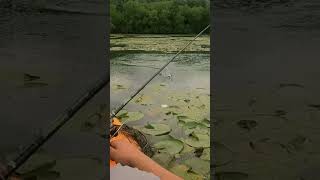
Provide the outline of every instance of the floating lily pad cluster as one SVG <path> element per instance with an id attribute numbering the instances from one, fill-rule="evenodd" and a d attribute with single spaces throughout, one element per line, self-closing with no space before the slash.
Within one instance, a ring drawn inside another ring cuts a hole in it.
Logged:
<path id="1" fill-rule="evenodd" d="M 184 46 L 186 41 L 190 41 L 191 37 L 185 36 L 173 37 L 169 37 L 166 35 L 157 35 L 156 37 L 152 35 L 138 35 L 130 36 L 119 34 L 121 35 L 115 34 L 111 34 L 112 42 L 111 51 L 116 52 L 131 51 L 160 52 L 158 53 L 171 52 L 176 52 L 180 50 L 179 48 Z M 210 43 L 210 39 L 208 35 L 203 35 L 196 40 L 186 51 L 195 52 L 209 52 Z"/>
<path id="2" fill-rule="evenodd" d="M 176 174 L 187 180 L 210 179 L 210 96 L 208 87 L 205 85 L 196 85 L 190 89 L 187 82 L 180 87 L 173 84 L 178 76 L 175 71 L 168 67 L 173 79 L 167 78 L 164 73 L 158 77 L 152 82 L 136 97 L 126 106 L 127 109 L 116 114 L 122 121 L 146 134 L 156 151 L 155 155 L 152 158 L 161 165 Z M 114 59 L 115 63 L 119 63 L 119 60 L 124 60 L 120 63 L 126 63 L 125 65 L 121 65 L 124 69 L 128 69 L 138 65 L 146 70 L 151 72 L 150 67 L 154 66 L 156 68 L 161 67 L 163 61 L 144 60 L 145 56 L 132 60 L 132 57 L 122 56 L 123 58 Z M 200 64 L 203 66 L 201 61 L 193 62 L 197 59 L 204 54 L 197 54 L 191 55 L 181 55 L 178 62 L 174 62 L 178 69 L 185 71 L 185 66 Z M 132 87 L 122 82 L 128 80 L 125 72 L 125 78 L 121 79 L 121 74 L 118 76 L 114 75 L 114 78 L 118 80 L 111 84 L 116 103 L 119 98 L 126 97 L 128 89 L 123 90 L 115 85 L 121 84 L 125 87 Z M 130 48 L 131 41 L 128 46 L 124 47 L 114 47 L 113 51 L 124 52 L 119 49 L 127 48 L 125 50 L 138 50 Z M 118 44 L 123 39 L 115 39 L 114 44 Z M 163 59 L 156 55 L 149 59 Z M 221 159 L 221 163 L 229 162 L 228 159 Z M 171 58 L 167 54 L 164 59 Z M 132 38 L 123 38 L 132 41 Z M 140 47 L 135 44 L 134 48 Z M 121 68 L 120 65 L 114 68 Z M 170 46 L 169 50 L 174 50 Z M 220 148 L 224 152 L 225 148 Z M 149 47 L 151 43 L 147 43 Z M 192 58 L 186 59 L 188 57 Z"/>
<path id="3" fill-rule="evenodd" d="M 160 110 L 157 117 L 164 118 L 155 122 L 153 119 L 141 126 L 133 126 L 137 129 L 148 135 L 156 151 L 155 155 L 153 157 L 154 160 L 174 173 L 188 180 L 206 179 L 210 179 L 210 133 L 209 102 L 209 96 L 204 94 L 198 94 L 193 96 L 189 94 L 182 95 L 177 93 L 171 92 L 172 97 L 168 97 L 168 104 L 161 104 L 157 107 L 161 109 Z M 124 122 L 135 121 L 145 118 L 142 112 L 129 112 L 125 110 L 118 113 L 119 118 Z M 140 103 L 144 101 L 144 95 L 136 99 L 136 103 Z"/>
<path id="4" fill-rule="evenodd" d="M 43 152 L 39 152 L 33 155 L 30 160 L 25 163 L 21 168 L 19 168 L 18 172 L 23 179 L 28 180 L 33 180 L 37 179 L 46 180 L 52 180 L 73 179 L 75 174 L 77 174 L 77 178 L 83 180 L 92 178 L 92 175 L 96 175 L 97 179 L 101 179 L 103 175 L 101 175 L 103 171 L 103 161 L 95 158 L 74 157 L 58 158 L 48 153 Z"/>

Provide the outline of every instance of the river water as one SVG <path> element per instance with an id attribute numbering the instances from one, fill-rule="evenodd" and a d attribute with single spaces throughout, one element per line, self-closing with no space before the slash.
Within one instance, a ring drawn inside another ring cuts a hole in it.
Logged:
<path id="1" fill-rule="evenodd" d="M 165 151 L 161 150 L 156 150 L 153 159 L 164 167 L 170 170 L 178 165 L 186 165 L 195 169 L 196 174 L 189 174 L 187 171 L 181 171 L 178 175 L 189 178 L 193 175 L 194 179 L 209 179 L 210 170 L 209 159 L 202 160 L 198 157 L 195 157 L 196 145 L 189 145 L 187 141 L 189 135 L 185 129 L 181 127 L 181 122 L 178 117 L 181 116 L 189 117 L 193 124 L 205 119 L 210 121 L 210 54 L 206 53 L 192 53 L 188 52 L 181 55 L 171 63 L 142 90 L 124 109 L 130 112 L 138 112 L 144 115 L 140 120 L 127 122 L 124 119 L 123 122 L 146 133 L 146 137 L 149 138 L 149 142 L 156 147 L 156 143 L 166 143 L 165 138 L 174 139 L 172 142 L 179 142 L 181 143 L 165 146 L 177 148 L 181 145 L 181 150 L 169 149 Z M 111 83 L 110 104 L 111 108 L 116 108 L 126 100 L 164 65 L 174 56 L 174 54 L 158 53 L 143 53 L 126 53 L 111 59 Z M 149 135 L 140 128 L 152 123 L 165 125 L 171 130 L 166 133 L 169 135 L 153 136 Z M 210 134 L 209 129 L 206 125 L 202 132 L 207 139 L 206 144 L 200 147 L 209 150 L 210 142 Z M 190 164 L 191 161 L 197 161 L 192 163 Z"/>
<path id="2" fill-rule="evenodd" d="M 217 149 L 215 153 L 218 161 L 229 162 L 216 168 L 216 173 L 231 179 L 257 179 L 261 180 L 268 179 L 278 180 L 291 179 L 319 179 L 319 154 L 320 150 L 319 141 L 319 110 L 316 105 L 320 102 L 319 91 L 320 87 L 315 78 L 320 76 L 319 62 L 320 26 L 319 22 L 320 16 L 319 1 L 287 1 L 259 9 L 254 9 L 253 7 L 231 8 L 222 9 L 217 7 L 215 13 L 214 51 L 217 53 L 213 55 L 215 65 L 213 69 L 214 75 L 214 113 L 216 124 L 214 130 L 214 140 L 227 146 L 234 154 L 225 157 L 225 151 Z"/>
<path id="3" fill-rule="evenodd" d="M 146 107 L 146 106 L 137 105 L 134 101 L 135 99 L 125 108 L 129 110 L 146 112 L 154 107 L 161 107 L 162 104 L 168 104 L 167 96 L 176 95 L 176 93 L 184 94 L 190 92 L 205 94 L 210 94 L 210 55 L 205 53 L 201 54 L 189 53 L 181 55 L 164 69 L 161 74 L 154 79 L 139 95 L 143 95 L 150 96 L 151 100 L 150 101 L 152 105 Z M 129 53 L 122 56 L 113 58 L 111 60 L 111 87 L 110 107 L 113 109 L 117 107 L 126 100 L 139 88 L 161 67 L 175 55 L 173 54 L 163 54 L 143 53 L 133 54 Z M 150 117 L 146 116 L 145 120 L 135 124 L 144 125 L 146 121 L 151 122 L 159 119 L 159 116 Z M 166 86 L 166 92 L 161 91 L 162 93 L 160 97 L 157 87 L 161 84 Z M 112 88 L 117 85 L 123 85 L 126 89 L 124 90 Z"/>
<path id="4" fill-rule="evenodd" d="M 49 127 L 55 122 L 56 118 L 82 94 L 106 73 L 108 73 L 104 57 L 106 46 L 104 39 L 106 30 L 100 27 L 105 27 L 105 16 L 94 16 L 77 14 L 59 13 L 9 12 L 1 11 L 0 24 L 0 80 L 2 85 L 0 91 L 1 112 L 0 117 L 0 154 L 3 160 L 9 160 L 24 147 L 32 142 L 41 134 L 45 134 Z M 106 109 L 108 90 L 106 88 L 86 106 L 31 159 L 22 168 L 20 172 L 24 173 L 43 165 L 54 162 L 54 166 L 50 166 L 35 173 L 42 174 L 39 179 L 91 179 L 95 176 L 97 180 L 104 176 L 106 159 L 106 144 L 104 139 L 100 136 L 106 124 L 94 113 L 103 113 Z M 25 78 L 25 74 L 39 76 L 41 79 L 30 81 Z M 94 127 L 87 128 L 84 124 L 88 124 L 87 121 L 92 122 Z"/>

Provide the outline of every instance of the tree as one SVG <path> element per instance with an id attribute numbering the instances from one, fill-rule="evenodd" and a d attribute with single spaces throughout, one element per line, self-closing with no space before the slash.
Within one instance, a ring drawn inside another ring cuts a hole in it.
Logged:
<path id="1" fill-rule="evenodd" d="M 209 23 L 209 0 L 111 0 L 110 5 L 110 10 L 112 33 L 196 33 L 198 32 Z"/>

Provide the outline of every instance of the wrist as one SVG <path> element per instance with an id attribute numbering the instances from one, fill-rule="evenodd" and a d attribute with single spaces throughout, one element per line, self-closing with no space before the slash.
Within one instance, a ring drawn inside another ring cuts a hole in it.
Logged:
<path id="1" fill-rule="evenodd" d="M 140 169 L 141 163 L 145 162 L 149 159 L 148 158 L 145 154 L 140 151 L 137 151 L 134 153 L 133 154 L 131 157 L 133 158 L 130 158 L 130 166 L 133 167 Z"/>

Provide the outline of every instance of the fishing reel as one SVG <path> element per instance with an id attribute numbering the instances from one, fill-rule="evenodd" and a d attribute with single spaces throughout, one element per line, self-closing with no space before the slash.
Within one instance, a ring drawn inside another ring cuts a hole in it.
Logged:
<path id="1" fill-rule="evenodd" d="M 112 118 L 112 119 L 110 123 L 109 135 L 110 139 L 117 136 L 119 132 L 122 125 L 122 124 L 118 118 L 116 117 Z"/>

